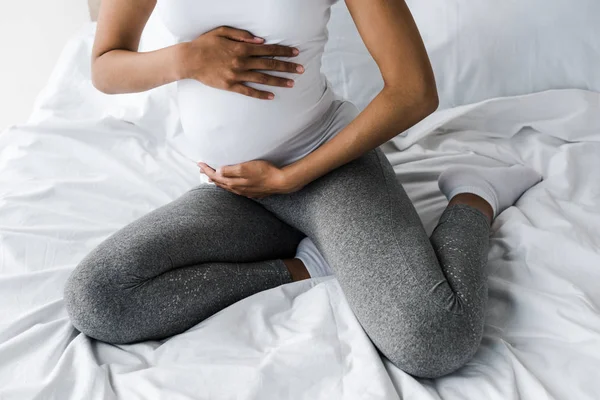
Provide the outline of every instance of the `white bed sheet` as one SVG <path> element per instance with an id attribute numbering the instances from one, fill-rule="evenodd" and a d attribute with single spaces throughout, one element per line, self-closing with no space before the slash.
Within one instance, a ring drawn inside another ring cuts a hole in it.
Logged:
<path id="1" fill-rule="evenodd" d="M 28 123 L 4 131 L 0 136 L 0 399 L 352 399 L 597 399 L 600 392 L 600 176 L 600 94 L 575 90 L 564 90 L 490 101 L 440 112 L 383 146 L 430 232 L 446 203 L 435 186 L 437 175 L 451 164 L 487 165 L 524 162 L 541 171 L 546 179 L 494 222 L 489 259 L 490 296 L 483 344 L 473 360 L 454 374 L 435 380 L 415 380 L 380 357 L 356 321 L 335 278 L 330 277 L 289 284 L 251 296 L 225 309 L 185 333 L 165 341 L 115 347 L 88 339 L 71 328 L 62 300 L 62 287 L 69 273 L 88 252 L 116 229 L 179 196 L 198 182 L 197 168 L 172 148 L 170 140 L 181 132 L 171 85 L 140 95 L 109 97 L 94 90 L 88 77 L 92 27 L 70 42 Z"/>

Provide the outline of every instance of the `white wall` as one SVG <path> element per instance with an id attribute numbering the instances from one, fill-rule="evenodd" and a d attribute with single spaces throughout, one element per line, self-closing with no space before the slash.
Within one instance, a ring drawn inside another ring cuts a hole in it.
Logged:
<path id="1" fill-rule="evenodd" d="M 86 0 L 0 0 L 0 131 L 10 125 L 25 122 L 30 113 L 35 98 L 46 82 L 66 40 L 89 20 L 88 8 Z"/>

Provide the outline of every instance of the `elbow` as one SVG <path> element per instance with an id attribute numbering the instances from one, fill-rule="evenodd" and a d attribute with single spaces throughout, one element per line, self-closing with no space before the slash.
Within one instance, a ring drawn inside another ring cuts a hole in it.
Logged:
<path id="1" fill-rule="evenodd" d="M 101 81 L 100 81 L 96 78 L 92 78 L 92 83 L 95 88 L 99 91 L 105 94 L 111 94 L 107 89 L 102 83 Z"/>
<path id="2" fill-rule="evenodd" d="M 102 70 L 101 66 L 97 65 L 97 59 L 92 61 L 91 72 L 91 78 L 93 86 L 99 91 L 105 94 L 118 94 L 111 86 L 108 82 Z"/>
<path id="3" fill-rule="evenodd" d="M 434 88 L 433 92 L 427 94 L 421 102 L 423 109 L 423 115 L 422 119 L 426 118 L 432 114 L 437 111 L 437 110 L 440 105 L 440 99 L 438 96 L 437 90 Z"/>
<path id="4" fill-rule="evenodd" d="M 439 97 L 435 83 L 434 83 L 426 88 L 420 97 L 421 98 L 420 102 L 423 109 L 424 114 L 423 118 L 425 118 L 433 113 L 438 109 L 439 105 Z"/>
<path id="5" fill-rule="evenodd" d="M 413 88 L 413 99 L 412 103 L 418 115 L 419 119 L 423 119 L 435 112 L 439 106 L 439 98 L 436 83 L 434 79 L 431 79 Z"/>
<path id="6" fill-rule="evenodd" d="M 116 94 L 105 81 L 99 74 L 92 74 L 92 83 L 95 88 L 102 93 L 111 95 L 112 94 Z"/>
<path id="7" fill-rule="evenodd" d="M 391 93 L 397 104 L 401 104 L 412 110 L 416 119 L 420 120 L 424 119 L 433 113 L 438 109 L 440 102 L 435 79 L 429 80 L 422 80 L 417 84 L 408 86 L 405 81 L 401 81 L 397 84 L 386 84 L 385 86 Z"/>

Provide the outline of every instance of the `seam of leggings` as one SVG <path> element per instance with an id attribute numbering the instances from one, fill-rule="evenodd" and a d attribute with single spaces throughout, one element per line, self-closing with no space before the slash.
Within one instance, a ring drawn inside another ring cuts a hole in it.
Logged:
<path id="1" fill-rule="evenodd" d="M 486 215 L 479 210 L 466 204 L 457 204 L 447 208 L 450 211 L 444 221 L 438 225 L 438 226 L 451 220 L 456 212 L 466 212 L 474 216 L 481 221 L 478 221 L 489 231 L 491 225 Z M 468 316 L 468 320 L 470 327 L 470 332 L 472 337 L 475 338 L 482 333 L 474 328 L 473 322 L 476 317 L 477 309 L 469 308 L 466 312 Z M 480 285 L 477 288 L 477 292 L 487 285 L 487 278 L 483 278 Z M 483 302 L 487 302 L 487 297 L 485 297 Z M 453 290 L 458 294 L 458 292 L 454 288 Z M 458 298 L 462 298 L 461 294 Z"/>
<path id="2" fill-rule="evenodd" d="M 383 168 L 383 164 L 379 153 L 376 148 L 375 151 L 380 171 L 381 172 L 386 189 L 388 201 L 388 220 L 386 226 L 391 234 L 393 238 L 396 245 L 397 250 L 402 258 L 402 262 L 406 265 L 408 265 L 407 259 L 403 249 L 399 242 L 395 231 L 391 227 L 391 223 L 393 216 L 393 209 L 392 198 L 388 181 Z M 409 268 L 414 279 L 418 279 L 415 273 Z M 442 308 L 446 310 L 445 308 L 441 306 L 434 300 L 433 303 Z"/>
<path id="3" fill-rule="evenodd" d="M 450 281 L 447 276 L 448 273 L 441 262 L 438 258 L 438 263 L 443 275 L 447 282 L 447 283 L 455 297 L 457 302 L 461 303 L 460 310 L 456 311 L 450 310 L 448 308 L 434 300 L 434 303 L 441 307 L 446 311 L 451 313 L 455 315 L 459 315 L 468 314 L 469 323 L 471 326 L 471 332 L 473 329 L 471 319 L 472 312 L 468 310 L 465 311 L 465 307 L 462 305 L 463 301 L 463 294 L 458 289 L 454 287 Z M 434 232 L 442 225 L 446 223 L 455 215 L 456 211 L 462 208 L 453 206 L 445 209 L 440 220 L 434 230 Z"/>
<path id="4" fill-rule="evenodd" d="M 381 171 L 388 196 L 388 203 L 390 219 L 391 221 L 392 211 L 392 197 L 390 193 L 389 184 L 384 172 L 380 154 L 376 150 L 376 153 Z M 438 303 L 435 297 L 431 298 L 431 303 L 436 305 L 440 309 L 444 312 L 447 312 L 454 315 L 464 315 L 464 309 L 462 308 L 456 311 L 449 310 L 442 304 Z M 396 233 L 393 229 L 390 229 L 399 252 L 402 257 L 404 263 L 407 264 L 407 261 L 404 252 L 399 244 Z M 457 293 L 452 287 L 446 276 L 446 274 L 438 259 L 438 265 L 443 275 L 451 289 L 453 294 L 458 297 Z M 418 278 L 412 269 L 408 269 L 411 271 L 414 278 L 418 280 Z"/>
<path id="5" fill-rule="evenodd" d="M 458 212 L 465 212 L 474 216 L 478 219 L 480 224 L 485 227 L 485 229 L 489 231 L 491 225 L 487 217 L 484 213 L 473 207 L 465 204 L 457 204 L 447 208 L 447 209 L 444 213 L 444 218 L 442 218 L 436 229 L 442 225 L 448 223 L 448 222 L 452 223 L 452 217 Z M 466 311 L 469 315 L 469 322 L 471 325 L 471 332 L 475 334 L 472 323 L 475 310 L 471 309 Z M 477 287 L 477 291 L 482 290 L 480 289 L 487 285 L 487 278 L 481 280 L 481 284 Z M 453 289 L 458 295 L 459 292 Z M 461 295 L 459 298 L 463 297 Z"/>
<path id="6" fill-rule="evenodd" d="M 388 201 L 388 218 L 387 225 L 389 228 L 389 223 L 392 219 L 393 214 L 392 211 L 392 201 L 388 183 L 384 172 L 382 163 L 379 154 L 376 148 L 374 151 L 377 157 L 378 162 L 383 179 L 386 189 Z M 406 258 L 401 246 L 400 246 L 394 231 L 391 228 L 391 232 L 399 252 L 400 253 L 404 263 L 406 263 Z"/>
<path id="7" fill-rule="evenodd" d="M 491 226 L 487 216 L 477 209 L 468 205 L 464 204 L 457 204 L 451 207 L 454 209 L 458 209 L 475 215 L 482 220 L 481 221 L 485 226 L 488 231 L 488 233 Z M 483 280 L 480 284 L 479 289 L 487 284 L 487 280 Z M 445 222 L 451 218 L 446 218 Z"/>

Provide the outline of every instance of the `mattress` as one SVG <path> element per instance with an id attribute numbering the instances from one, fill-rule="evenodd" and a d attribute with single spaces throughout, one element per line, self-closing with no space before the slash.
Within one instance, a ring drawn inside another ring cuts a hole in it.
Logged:
<path id="1" fill-rule="evenodd" d="M 498 217 L 492 227 L 488 269 L 490 291 L 483 342 L 474 359 L 453 374 L 437 379 L 416 379 L 396 368 L 374 348 L 350 309 L 335 276 L 302 281 L 261 292 L 236 303 L 180 335 L 165 340 L 115 346 L 91 340 L 72 328 L 61 297 L 65 280 L 80 260 L 105 238 L 128 223 L 183 194 L 200 180 L 197 168 L 173 143 L 181 131 L 172 84 L 135 95 L 106 96 L 93 89 L 89 75 L 89 54 L 94 33 L 91 25 L 68 43 L 28 122 L 3 131 L 0 136 L 0 399 L 328 399 L 478 399 L 593 400 L 600 394 L 600 149 L 600 94 L 581 90 L 557 90 L 516 97 L 507 97 L 440 111 L 382 146 L 430 233 L 446 204 L 435 183 L 439 173 L 451 165 L 496 165 L 525 163 L 543 174 L 544 180 Z"/>

